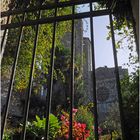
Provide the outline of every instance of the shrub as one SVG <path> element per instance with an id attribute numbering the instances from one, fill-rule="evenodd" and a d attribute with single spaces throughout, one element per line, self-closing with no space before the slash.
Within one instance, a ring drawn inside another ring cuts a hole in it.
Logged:
<path id="1" fill-rule="evenodd" d="M 3 138 L 3 140 L 10 140 L 11 138 L 11 134 L 6 132 L 5 131 Z"/>
<path id="2" fill-rule="evenodd" d="M 3 139 L 4 140 L 11 140 L 15 132 L 15 130 L 11 128 L 6 128 L 4 132 Z M 9 127 L 9 126 L 8 125 L 8 127 Z"/>
<path id="3" fill-rule="evenodd" d="M 75 116 L 77 111 L 77 109 L 73 109 L 73 140 L 82 140 L 80 139 L 85 140 L 90 136 L 90 130 L 88 130 L 86 124 L 84 123 L 80 123 L 75 120 Z M 61 117 L 62 124 L 61 127 L 61 136 L 64 138 L 62 139 L 68 140 L 69 138 L 69 115 L 68 113 L 63 111 Z"/>
<path id="4" fill-rule="evenodd" d="M 94 118 L 93 114 L 90 110 L 92 106 L 93 105 L 88 105 L 86 106 L 80 106 L 78 109 L 78 111 L 76 115 L 76 120 L 81 123 L 85 123 L 87 127 L 88 130 L 90 130 L 90 135 L 89 139 L 91 139 L 92 140 L 94 136 L 93 126 L 94 122 Z"/>
<path id="5" fill-rule="evenodd" d="M 38 116 L 36 116 L 36 121 L 30 122 L 27 123 L 27 135 L 34 137 L 36 137 L 40 139 L 44 138 L 45 132 L 46 118 L 40 119 L 40 117 Z M 58 136 L 60 128 L 60 125 L 58 121 L 57 117 L 56 117 L 52 114 L 50 114 L 49 119 L 49 139 L 52 140 L 53 140 Z"/>

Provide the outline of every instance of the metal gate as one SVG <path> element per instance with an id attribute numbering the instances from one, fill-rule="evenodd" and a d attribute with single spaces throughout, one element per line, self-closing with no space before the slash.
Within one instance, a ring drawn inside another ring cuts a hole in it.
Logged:
<path id="1" fill-rule="evenodd" d="M 1 25 L 1 29 L 5 31 L 4 32 L 1 44 L 1 49 L 3 53 L 4 51 L 4 42 L 6 38 L 6 34 L 9 29 L 14 28 L 20 28 L 20 33 L 18 37 L 16 52 L 12 69 L 12 71 L 8 93 L 6 104 L 4 112 L 4 117 L 2 123 L 1 139 L 3 139 L 3 136 L 7 118 L 9 110 L 9 108 L 14 81 L 16 71 L 16 67 L 18 59 L 20 48 L 21 41 L 23 34 L 23 29 L 26 25 L 27 26 L 35 25 L 36 27 L 35 31 L 34 46 L 33 50 L 32 59 L 28 89 L 24 113 L 24 119 L 22 135 L 21 140 L 25 140 L 26 132 L 26 126 L 28 118 L 29 108 L 31 93 L 33 78 L 34 69 L 36 54 L 36 50 L 37 46 L 39 29 L 41 24 L 53 23 L 53 38 L 52 43 L 51 60 L 51 64 L 49 82 L 49 86 L 48 93 L 46 99 L 46 119 L 45 140 L 50 139 L 48 138 L 49 128 L 49 117 L 51 106 L 53 83 L 54 58 L 55 52 L 55 45 L 56 28 L 56 24 L 61 21 L 68 21 L 66 20 L 72 21 L 71 36 L 71 75 L 70 80 L 71 78 L 70 86 L 71 84 L 70 106 L 70 120 L 69 129 L 70 127 L 69 139 L 72 140 L 73 130 L 72 132 L 73 124 L 73 113 L 72 109 L 74 108 L 74 57 L 74 32 L 75 28 L 74 24 L 76 19 L 89 18 L 90 18 L 90 23 L 92 52 L 92 59 L 93 81 L 93 101 L 94 105 L 95 125 L 94 134 L 95 132 L 95 139 L 97 140 L 99 139 L 98 130 L 98 118 L 97 111 L 96 88 L 96 83 L 95 66 L 95 62 L 94 39 L 94 34 L 93 29 L 94 31 L 93 23 L 94 17 L 106 15 L 108 15 L 110 20 L 111 34 L 112 43 L 113 49 L 114 62 L 115 66 L 116 81 L 118 93 L 119 105 L 120 114 L 121 122 L 121 127 L 122 131 L 123 139 L 125 139 L 124 130 L 123 112 L 122 107 L 122 100 L 120 86 L 119 72 L 118 68 L 117 55 L 115 45 L 114 29 L 113 24 L 112 13 L 112 9 L 114 2 L 112 2 L 112 4 L 109 9 L 101 10 L 94 11 L 92 5 L 93 2 L 99 2 L 99 0 L 75 0 L 71 1 L 67 1 L 61 2 L 58 1 L 37 6 L 30 7 L 26 7 L 26 3 L 22 9 L 18 9 L 10 10 L 0 13 L 2 18 L 7 17 L 7 23 Z M 89 4 L 90 6 L 90 10 L 89 12 L 77 13 L 75 11 L 75 6 L 80 4 Z M 72 14 L 60 16 L 57 15 L 57 9 L 59 8 L 63 8 L 65 7 L 72 7 Z M 41 11 L 43 11 L 44 10 L 54 10 L 55 12 L 53 17 L 51 17 L 41 18 Z M 19 15 L 17 14 L 22 14 L 22 18 L 20 22 L 14 23 L 10 23 L 10 16 Z M 26 15 L 27 13 L 31 13 L 34 12 L 38 12 L 38 14 L 37 19 L 31 20 L 25 20 Z"/>

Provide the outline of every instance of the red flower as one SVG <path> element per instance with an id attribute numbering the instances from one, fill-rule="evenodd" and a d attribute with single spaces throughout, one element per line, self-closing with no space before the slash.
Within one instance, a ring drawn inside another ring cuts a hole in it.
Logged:
<path id="1" fill-rule="evenodd" d="M 99 126 L 98 128 L 98 133 L 101 134 L 102 132 L 102 130 Z"/>
<path id="2" fill-rule="evenodd" d="M 61 115 L 61 119 L 62 121 L 65 120 L 65 116 L 63 115 Z"/>
<path id="3" fill-rule="evenodd" d="M 84 131 L 86 127 L 86 124 L 81 124 L 81 127 Z"/>
<path id="4" fill-rule="evenodd" d="M 72 108 L 74 109 L 73 110 L 72 109 L 73 113 L 75 113 L 79 110 L 77 109 Z"/>
<path id="5" fill-rule="evenodd" d="M 86 140 L 90 135 L 90 130 L 86 130 L 86 124 L 82 123 L 76 122 L 75 118 L 73 116 L 73 140 Z M 64 111 L 62 117 L 61 115 L 62 124 L 61 128 L 62 132 L 62 136 L 65 137 L 66 140 L 70 139 L 69 138 L 69 122 L 70 124 L 69 119 L 69 114 L 65 112 Z M 73 115 L 76 115 L 74 114 L 78 111 L 77 109 L 73 109 Z"/>
<path id="6" fill-rule="evenodd" d="M 69 134 L 68 132 L 65 136 L 66 139 L 69 139 Z"/>

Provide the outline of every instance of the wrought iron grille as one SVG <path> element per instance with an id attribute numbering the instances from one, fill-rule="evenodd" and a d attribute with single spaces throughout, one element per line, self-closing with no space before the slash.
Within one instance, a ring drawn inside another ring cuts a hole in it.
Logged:
<path id="1" fill-rule="evenodd" d="M 114 29 L 113 25 L 112 12 L 111 5 L 109 9 L 93 11 L 92 4 L 94 2 L 99 2 L 99 0 L 75 0 L 71 1 L 60 2 L 58 1 L 38 6 L 30 7 L 25 7 L 21 9 L 15 9 L 2 12 L 1 15 L 2 18 L 7 17 L 7 23 L 1 25 L 1 29 L 5 31 L 4 32 L 1 44 L 1 52 L 3 53 L 5 48 L 4 47 L 4 42 L 6 37 L 6 33 L 9 29 L 20 28 L 20 32 L 18 38 L 17 44 L 16 53 L 14 60 L 8 93 L 2 124 L 1 135 L 1 139 L 3 139 L 3 136 L 6 123 L 9 110 L 9 108 L 14 81 L 16 70 L 17 63 L 19 55 L 20 47 L 23 34 L 23 28 L 26 26 L 36 25 L 35 31 L 34 46 L 32 55 L 32 59 L 30 75 L 27 94 L 25 104 L 23 129 L 22 133 L 21 140 L 25 140 L 26 132 L 26 126 L 28 118 L 29 109 L 31 93 L 32 86 L 35 61 L 36 55 L 36 51 L 38 40 L 39 29 L 41 24 L 53 23 L 53 30 L 51 58 L 51 64 L 49 82 L 49 86 L 48 93 L 46 99 L 46 119 L 45 140 L 50 139 L 48 138 L 49 132 L 49 117 L 51 106 L 52 95 L 53 83 L 54 57 L 55 53 L 55 49 L 56 43 L 55 44 L 56 28 L 57 28 L 56 24 L 61 21 L 72 21 L 71 34 L 71 79 L 70 86 L 71 84 L 70 106 L 70 120 L 69 129 L 70 127 L 69 139 L 72 140 L 73 130 L 72 132 L 73 126 L 72 127 L 73 121 L 73 114 L 72 110 L 74 106 L 74 52 L 74 32 L 75 28 L 74 24 L 76 19 L 89 18 L 90 18 L 90 23 L 92 52 L 92 56 L 93 88 L 93 101 L 94 105 L 95 125 L 94 134 L 95 132 L 95 140 L 99 140 L 98 129 L 98 118 L 97 111 L 96 88 L 96 83 L 95 66 L 95 62 L 94 39 L 94 30 L 93 23 L 94 17 L 106 15 L 108 15 L 110 19 L 111 35 L 112 40 L 113 52 L 115 66 L 115 70 L 117 87 L 119 103 L 120 114 L 121 122 L 121 126 L 123 137 L 125 140 L 124 129 L 123 113 L 122 106 L 122 100 L 120 88 L 120 83 L 118 66 L 116 50 L 115 45 Z M 90 6 L 90 10 L 89 12 L 77 13 L 75 11 L 75 6 L 80 4 L 89 4 Z M 72 7 L 72 14 L 60 16 L 57 15 L 57 9 L 59 8 L 63 8 L 65 7 Z M 44 10 L 54 10 L 54 16 L 52 17 L 41 18 L 41 12 Z M 22 14 L 22 18 L 20 22 L 14 23 L 10 23 L 10 16 L 19 15 L 17 14 Z M 34 12 L 38 12 L 38 15 L 36 19 L 32 20 L 25 20 L 25 18 L 27 13 L 31 13 Z"/>

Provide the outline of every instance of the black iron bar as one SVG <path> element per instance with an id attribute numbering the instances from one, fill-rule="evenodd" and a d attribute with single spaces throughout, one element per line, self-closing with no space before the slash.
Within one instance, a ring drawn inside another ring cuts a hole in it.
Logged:
<path id="1" fill-rule="evenodd" d="M 8 115 L 9 107 L 11 99 L 11 98 L 13 87 L 15 75 L 17 62 L 18 60 L 19 54 L 21 43 L 22 36 L 23 32 L 23 26 L 21 26 L 19 33 L 19 37 L 17 42 L 19 42 L 17 44 L 15 56 L 13 65 L 12 70 L 11 76 L 10 79 L 10 83 L 9 87 L 8 92 L 6 103 L 5 110 L 4 109 L 4 114 L 2 123 L 1 132 L 1 140 L 3 136 L 6 123 L 6 120 Z M 25 19 L 25 13 L 23 13 L 22 21 L 26 20 Z"/>
<path id="2" fill-rule="evenodd" d="M 70 97 L 70 110 L 69 123 L 70 121 L 69 126 L 69 139 L 72 140 L 73 140 L 73 115 L 74 101 L 74 53 L 75 53 L 74 49 L 75 51 L 74 46 L 74 38 L 75 34 L 74 23 L 74 17 L 72 20 L 72 24 L 71 27 L 72 25 L 71 40 L 71 68 L 70 66 L 71 70 L 71 82 L 70 86 L 71 84 Z M 75 7 L 73 4 L 72 9 L 72 14 L 76 13 L 75 12 Z"/>
<path id="3" fill-rule="evenodd" d="M 49 116 L 51 109 L 52 91 L 53 93 L 53 78 L 54 64 L 55 48 L 55 43 L 56 31 L 56 27 L 57 23 L 55 22 L 54 21 L 53 28 L 53 35 L 52 42 L 51 57 L 50 67 L 49 76 L 50 74 L 49 81 L 48 92 L 46 96 L 46 102 L 47 100 L 46 107 L 46 121 L 45 136 L 45 140 L 49 140 Z M 54 19 L 57 15 L 57 7 L 55 7 Z M 56 2 L 57 4 L 57 1 Z"/>
<path id="4" fill-rule="evenodd" d="M 112 3 L 109 9 L 111 9 L 111 11 L 113 11 L 115 6 L 116 6 L 116 4 L 117 0 L 112 0 Z"/>
<path id="5" fill-rule="evenodd" d="M 91 16 L 93 17 L 100 16 L 108 15 L 110 14 L 110 10 L 98 10 L 100 11 L 95 11 L 80 13 L 75 13 L 73 16 L 72 14 L 70 15 L 59 16 L 54 18 L 55 17 L 43 18 L 42 18 L 38 20 L 39 19 L 35 20 L 25 21 L 26 22 L 13 23 L 6 25 L 1 25 L 1 30 L 3 30 L 7 28 L 7 29 L 20 27 L 21 26 L 29 26 L 39 24 L 52 23 L 57 22 L 70 20 L 74 19 L 78 19 L 87 18 Z"/>
<path id="6" fill-rule="evenodd" d="M 135 20 L 132 8 L 132 5 L 130 11 L 130 16 L 132 21 L 132 25 L 133 31 L 135 42 L 137 54 L 138 56 L 138 61 L 139 59 L 139 54 L 140 56 L 139 47 L 139 37 L 138 39 L 139 35 L 139 31 L 137 35 L 136 23 L 136 20 Z M 129 3 L 130 5 L 132 4 L 130 3 Z M 129 2 L 130 2 L 130 1 L 129 0 Z"/>
<path id="7" fill-rule="evenodd" d="M 49 1 L 46 5 L 31 7 L 30 8 L 18 9 L 12 10 L 1 12 L 1 17 L 4 17 L 10 15 L 18 14 L 22 14 L 24 12 L 29 13 L 27 12 L 32 12 L 40 10 L 46 10 L 55 9 L 55 7 L 59 8 L 63 7 L 61 8 L 67 7 L 71 7 L 69 6 L 84 4 L 88 3 L 92 1 L 93 2 L 98 2 L 103 0 L 72 0 L 74 1 L 59 2 L 57 4 L 55 3 L 50 3 L 49 5 Z"/>
<path id="8" fill-rule="evenodd" d="M 33 79 L 34 67 L 35 63 L 36 51 L 38 39 L 39 28 L 39 24 L 37 24 L 36 29 L 34 43 L 32 58 L 31 67 L 29 80 L 28 89 L 25 101 L 24 113 L 23 122 L 23 131 L 21 136 L 21 140 L 25 140 L 26 134 L 26 126 L 28 118 L 28 114 L 29 110 L 30 101 L 32 86 Z M 41 16 L 41 11 L 39 11 L 38 16 L 38 20 Z"/>
<path id="9" fill-rule="evenodd" d="M 139 43 L 136 31 L 136 23 L 134 19 L 134 17 L 132 17 L 133 19 L 132 18 L 133 22 L 132 20 L 133 32 L 135 40 L 136 48 L 136 49 L 138 56 L 139 59 Z"/>
<path id="10" fill-rule="evenodd" d="M 122 135 L 123 140 L 127 140 L 125 138 L 124 123 L 124 118 L 123 109 L 123 105 L 121 91 L 120 79 L 119 74 L 118 62 L 117 57 L 117 53 L 116 49 L 115 45 L 116 47 L 115 43 L 115 39 L 114 30 L 113 23 L 112 14 L 110 14 L 109 17 L 110 21 L 111 33 L 112 42 L 113 50 L 114 59 L 115 69 L 116 82 L 116 86 L 118 93 L 118 100 L 119 104 L 120 116 L 121 125 Z"/>
<path id="11" fill-rule="evenodd" d="M 91 42 L 92 56 L 92 68 L 93 82 L 93 96 L 94 110 L 94 126 L 95 140 L 98 140 L 99 139 L 98 134 L 98 120 L 97 105 L 96 90 L 96 80 L 95 65 L 95 57 L 94 42 L 94 35 L 93 22 L 93 18 L 91 14 L 90 19 L 90 26 L 91 38 Z M 90 12 L 92 12 L 92 1 L 90 4 Z"/>
<path id="12" fill-rule="evenodd" d="M 4 44 L 5 39 L 7 31 L 7 29 L 5 29 L 3 35 L 1 43 L 1 54 L 3 52 Z M 8 16 L 7 19 L 6 25 L 9 24 L 10 16 Z"/>

